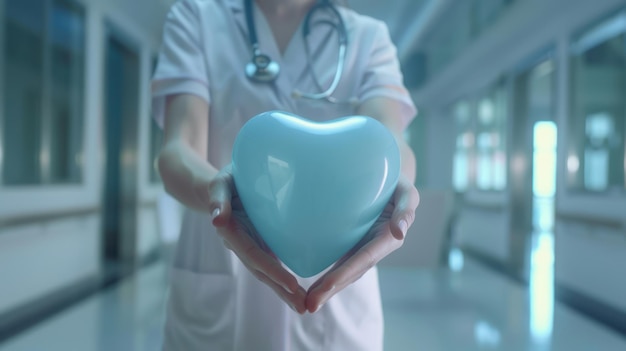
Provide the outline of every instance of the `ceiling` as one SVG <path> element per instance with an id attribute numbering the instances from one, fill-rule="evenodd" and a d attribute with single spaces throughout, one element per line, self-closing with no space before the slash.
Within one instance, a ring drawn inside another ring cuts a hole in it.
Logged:
<path id="1" fill-rule="evenodd" d="M 420 32 L 424 30 L 424 26 L 427 22 L 428 15 L 432 12 L 432 9 L 440 0 L 353 0 L 349 2 L 351 8 L 358 12 L 384 21 L 389 28 L 391 37 L 398 48 L 400 56 L 404 56 L 413 46 L 415 40 Z"/>

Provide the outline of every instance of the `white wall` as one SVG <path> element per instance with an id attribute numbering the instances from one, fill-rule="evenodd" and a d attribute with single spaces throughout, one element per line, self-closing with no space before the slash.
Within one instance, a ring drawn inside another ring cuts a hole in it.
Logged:
<path id="1" fill-rule="evenodd" d="M 138 197 L 137 246 L 138 258 L 149 252 L 159 244 L 155 215 L 157 198 L 160 192 L 160 186 L 148 184 L 149 172 L 149 79 L 152 55 L 157 52 L 161 34 L 161 27 L 169 1 L 81 0 L 85 7 L 87 36 L 86 43 L 84 154 L 84 179 L 81 184 L 57 186 L 0 187 L 0 283 L 0 314 L 63 287 L 98 274 L 101 267 L 101 207 L 103 183 L 104 143 L 103 98 L 105 39 L 107 22 L 126 35 L 129 42 L 135 45 L 139 54 L 141 65 L 139 149 L 137 157 L 139 178 Z M 37 222 L 23 220 L 32 216 L 46 216 L 57 213 L 71 213 L 75 211 L 84 214 Z M 5 224 L 15 223 L 16 219 L 22 224 Z"/>
<path id="2" fill-rule="evenodd" d="M 445 114 L 445 110 L 439 107 L 431 107 L 424 101 L 418 97 L 414 97 L 415 101 L 422 113 L 418 118 L 424 118 L 425 129 L 424 138 L 421 142 L 416 140 L 411 145 L 413 148 L 420 147 L 424 148 L 424 164 L 417 164 L 417 166 L 426 169 L 419 173 L 424 175 L 424 179 L 420 181 L 423 188 L 433 189 L 448 190 L 452 188 L 453 161 L 453 156 L 455 149 L 456 132 L 453 120 Z"/>
<path id="3" fill-rule="evenodd" d="M 453 192 L 439 189 L 422 189 L 420 192 L 420 205 L 416 211 L 415 220 L 413 224 L 409 229 L 404 243 L 402 247 L 383 259 L 379 265 L 383 266 L 402 267 L 414 267 L 435 269 L 439 268 L 443 258 L 444 252 L 444 246 L 447 244 L 448 226 L 453 207 Z"/>
<path id="4" fill-rule="evenodd" d="M 485 254 L 502 262 L 506 261 L 510 254 L 509 217 L 505 209 L 495 211 L 469 207 L 461 210 L 457 218 L 454 228 L 454 234 L 455 244 L 460 246 L 469 248 Z"/>
<path id="5" fill-rule="evenodd" d="M 559 221 L 557 225 L 557 230 L 555 244 L 555 270 L 557 282 L 622 310 L 626 312 L 626 275 L 625 271 L 626 263 L 626 236 L 623 231 L 597 226 L 563 222 Z"/>
<path id="6" fill-rule="evenodd" d="M 72 283 L 93 275 L 98 272 L 100 263 L 97 259 L 100 255 L 99 215 L 89 215 L 79 217 L 25 225 L 3 230 L 0 234 L 0 280 L 2 284 L 0 291 L 0 314 L 16 306 L 21 305 Z"/>

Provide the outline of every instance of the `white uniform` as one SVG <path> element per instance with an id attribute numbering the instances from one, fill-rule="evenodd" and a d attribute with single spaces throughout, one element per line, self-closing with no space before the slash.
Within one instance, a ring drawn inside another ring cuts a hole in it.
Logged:
<path id="1" fill-rule="evenodd" d="M 171 351 L 215 350 L 220 351 L 318 351 L 323 350 L 382 351 L 383 322 L 376 268 L 372 269 L 357 282 L 340 292 L 315 314 L 298 315 L 279 299 L 271 289 L 255 279 L 229 250 L 225 249 L 207 215 L 189 210 L 185 214 L 173 270 L 165 331 L 164 349 Z M 254 13 L 261 51 L 269 55 L 281 65 L 281 72 L 276 82 L 271 84 L 254 83 L 247 79 L 243 68 L 252 59 L 242 0 L 179 0 L 172 8 L 166 20 L 163 45 L 153 83 L 153 110 L 158 123 L 163 124 L 164 97 L 170 94 L 188 93 L 203 97 L 210 105 L 209 138 L 209 162 L 219 169 L 230 163 L 233 143 L 238 131 L 248 119 L 264 111 L 277 109 L 292 112 L 311 119 L 321 121 L 354 114 L 354 105 L 337 105 L 322 101 L 297 100 L 292 97 L 292 91 L 319 92 L 318 88 L 307 67 L 301 28 L 295 34 L 283 56 L 279 52 L 270 28 L 261 11 L 255 6 Z M 415 108 L 402 82 L 395 50 L 385 24 L 340 7 L 348 32 L 349 42 L 344 73 L 334 96 L 346 100 L 354 98 L 362 101 L 378 95 L 400 100 L 405 108 L 401 117 L 405 127 L 415 115 Z M 337 64 L 337 35 L 328 25 L 313 26 L 308 40 L 314 69 L 321 84 L 326 88 L 332 80 Z M 318 12 L 316 19 L 324 17 L 334 20 L 333 16 Z"/>

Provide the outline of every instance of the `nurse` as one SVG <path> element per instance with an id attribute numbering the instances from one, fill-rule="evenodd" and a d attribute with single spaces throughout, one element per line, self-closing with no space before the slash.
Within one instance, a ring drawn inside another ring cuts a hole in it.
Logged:
<path id="1" fill-rule="evenodd" d="M 166 21 L 162 47 L 152 85 L 154 116 L 164 129 L 165 141 L 157 162 L 166 190 L 187 207 L 172 271 L 163 349 L 182 351 L 210 350 L 275 351 L 351 350 L 380 351 L 383 346 L 383 323 L 376 263 L 388 254 L 401 246 L 419 201 L 419 195 L 413 184 L 415 176 L 415 157 L 401 135 L 417 112 L 402 81 L 395 50 L 385 24 L 345 8 L 324 3 L 320 10 L 315 0 L 180 0 L 172 6 Z M 271 253 L 251 239 L 252 228 L 237 197 L 229 170 L 233 143 L 238 132 L 247 120 L 263 111 L 284 110 L 317 121 L 323 121 L 350 115 L 366 115 L 380 120 L 396 137 L 401 150 L 402 176 L 392 199 L 372 232 L 368 242 L 351 252 L 330 269 L 311 279 L 300 279 L 289 273 Z M 329 97 L 312 99 L 309 93 L 332 92 Z"/>

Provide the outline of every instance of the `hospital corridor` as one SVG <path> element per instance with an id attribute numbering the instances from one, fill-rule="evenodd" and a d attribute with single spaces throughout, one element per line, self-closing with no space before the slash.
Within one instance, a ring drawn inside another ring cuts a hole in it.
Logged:
<path id="1" fill-rule="evenodd" d="M 0 351 L 372 351 L 626 351 L 626 0 L 0 0 Z M 287 286 L 293 277 L 300 291 Z M 285 14 L 302 7 L 297 17 Z"/>

